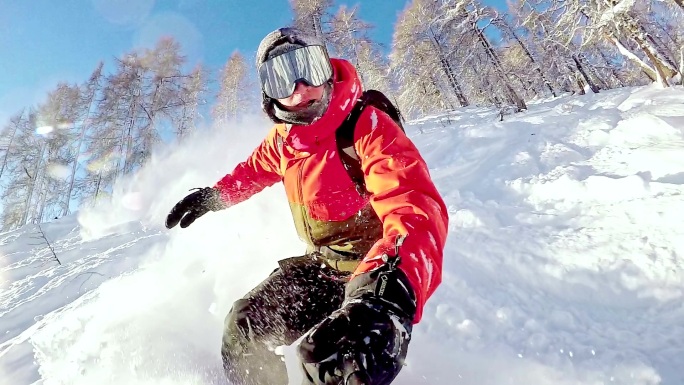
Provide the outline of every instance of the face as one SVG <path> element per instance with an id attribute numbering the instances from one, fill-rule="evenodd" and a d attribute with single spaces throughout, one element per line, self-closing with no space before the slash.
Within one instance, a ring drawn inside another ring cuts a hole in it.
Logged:
<path id="1" fill-rule="evenodd" d="M 286 98 L 276 100 L 288 111 L 295 112 L 303 110 L 315 102 L 320 101 L 323 96 L 325 85 L 314 87 L 310 86 L 304 82 L 297 82 L 295 89 L 293 94 Z"/>

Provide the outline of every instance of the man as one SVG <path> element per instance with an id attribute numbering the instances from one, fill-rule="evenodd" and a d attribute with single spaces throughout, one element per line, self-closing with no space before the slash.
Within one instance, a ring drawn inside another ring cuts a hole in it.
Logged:
<path id="1" fill-rule="evenodd" d="M 166 227 L 186 227 L 206 212 L 221 210 L 245 200 L 281 180 L 284 184 L 299 236 L 309 245 L 306 255 L 282 260 L 279 268 L 243 298 L 235 302 L 226 319 L 222 348 L 224 366 L 229 380 L 236 385 L 288 384 L 284 361 L 272 351 L 278 346 L 291 344 L 305 334 L 298 348 L 306 384 L 389 384 L 399 373 L 406 355 L 413 324 L 420 320 L 424 303 L 441 281 L 441 267 L 448 222 L 447 210 L 430 177 L 424 160 L 398 124 L 386 113 L 370 104 L 361 110 L 362 87 L 355 68 L 347 61 L 329 58 L 322 41 L 294 29 L 283 28 L 266 35 L 257 52 L 257 63 L 263 98 L 263 109 L 276 125 L 249 158 L 213 186 L 195 191 L 176 204 L 167 217 Z M 360 112 L 351 128 L 353 135 L 350 148 L 340 150 L 339 130 L 354 112 Z M 352 178 L 344 156 L 357 158 L 362 189 Z"/>

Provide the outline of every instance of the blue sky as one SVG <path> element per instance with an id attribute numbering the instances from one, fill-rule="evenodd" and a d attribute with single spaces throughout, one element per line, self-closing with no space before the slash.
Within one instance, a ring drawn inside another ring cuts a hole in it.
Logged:
<path id="1" fill-rule="evenodd" d="M 269 32 L 290 22 L 291 16 L 288 0 L 252 0 L 248 2 L 233 0 L 0 0 L 0 126 L 19 109 L 38 103 L 59 81 L 80 82 L 85 81 L 100 60 L 105 60 L 105 73 L 110 72 L 112 59 L 139 47 L 152 47 L 162 35 L 173 35 L 181 44 L 190 64 L 202 62 L 212 70 L 220 68 L 235 49 L 239 50 L 251 60 L 261 39 Z M 372 37 L 387 46 L 391 43 L 392 30 L 398 14 L 407 4 L 409 0 L 379 0 L 349 1 L 337 0 L 336 4 L 360 5 L 361 17 L 376 26 Z"/>

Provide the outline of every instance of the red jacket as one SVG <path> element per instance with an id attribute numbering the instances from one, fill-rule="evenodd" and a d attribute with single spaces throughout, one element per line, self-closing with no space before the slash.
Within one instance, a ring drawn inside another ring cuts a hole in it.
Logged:
<path id="1" fill-rule="evenodd" d="M 312 124 L 305 126 L 277 124 L 246 161 L 237 165 L 233 172 L 222 178 L 216 185 L 225 201 L 235 205 L 265 188 L 283 180 L 299 236 L 312 246 L 328 246 L 333 249 L 354 253 L 363 257 L 353 276 L 370 270 L 382 264 L 381 254 L 394 255 L 394 247 L 397 236 L 407 236 L 398 252 L 402 259 L 399 265 L 410 281 L 417 297 L 417 312 L 414 322 L 420 321 L 424 304 L 440 283 L 444 247 L 448 229 L 447 209 L 429 175 L 427 166 L 417 149 L 400 128 L 387 114 L 371 106 L 365 108 L 358 121 L 354 133 L 354 147 L 360 159 L 368 195 L 360 195 L 342 165 L 335 141 L 335 132 L 361 95 L 362 87 L 354 67 L 349 62 L 339 59 L 331 59 L 334 69 L 333 92 L 329 107 L 323 116 Z M 283 139 L 279 145 L 278 134 Z"/>

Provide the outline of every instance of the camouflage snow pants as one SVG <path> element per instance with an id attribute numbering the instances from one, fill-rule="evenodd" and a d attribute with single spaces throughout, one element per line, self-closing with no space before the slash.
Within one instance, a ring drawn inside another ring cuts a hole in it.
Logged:
<path id="1" fill-rule="evenodd" d="M 273 349 L 278 346 L 291 344 L 335 310 L 339 309 L 344 298 L 344 285 L 349 275 L 327 267 L 312 254 L 280 261 L 280 266 L 266 279 L 241 299 L 236 301 L 226 318 L 222 346 L 222 357 L 226 375 L 233 385 L 287 385 L 288 381 L 285 364 L 281 356 L 275 354 Z"/>

